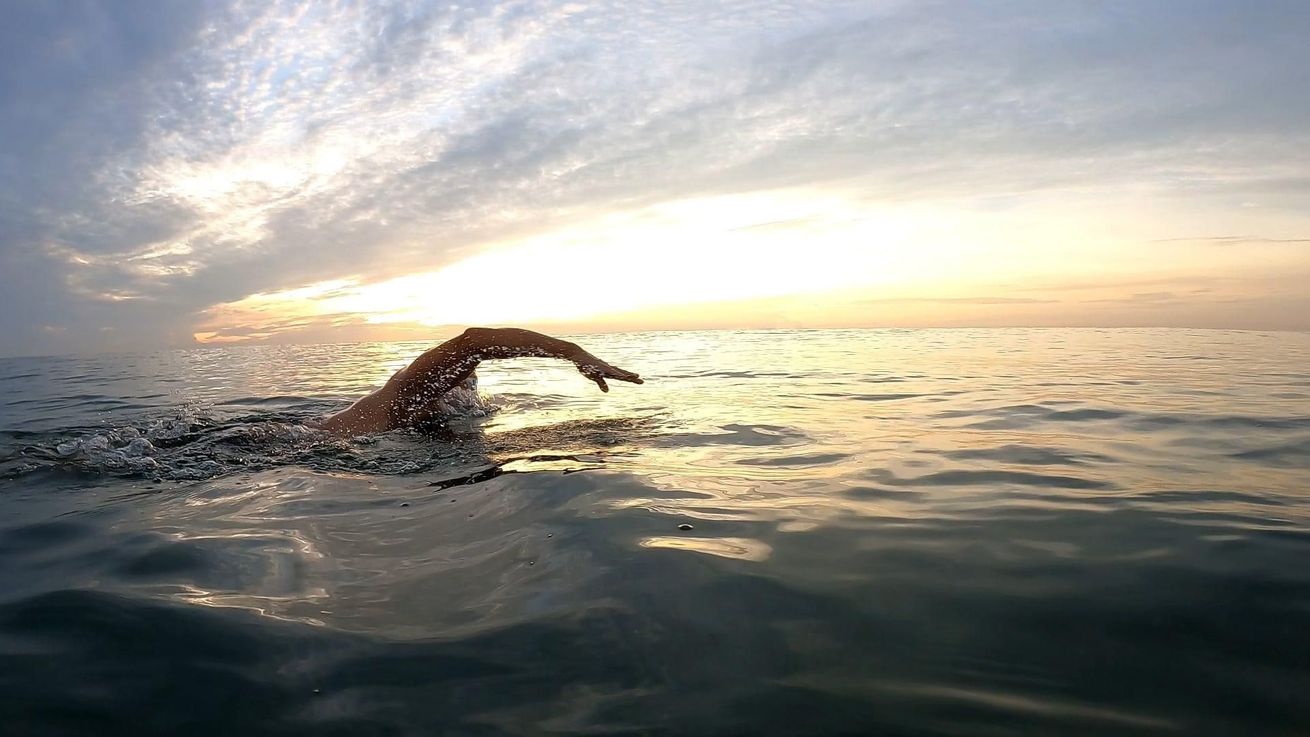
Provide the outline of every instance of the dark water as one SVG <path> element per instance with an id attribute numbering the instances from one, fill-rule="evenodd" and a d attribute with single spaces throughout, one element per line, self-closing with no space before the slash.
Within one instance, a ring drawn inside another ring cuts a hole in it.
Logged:
<path id="1" fill-rule="evenodd" d="M 594 352 L 649 379 L 602 395 L 566 367 L 543 362 L 496 363 L 480 372 L 492 413 L 467 412 L 436 431 L 331 441 L 301 425 L 373 387 L 424 346 L 395 344 L 241 349 L 0 361 L 0 726 L 2 734 L 261 734 L 1294 735 L 1310 733 L 1310 335 L 1191 331 L 1011 331 L 665 333 L 579 339 Z"/>

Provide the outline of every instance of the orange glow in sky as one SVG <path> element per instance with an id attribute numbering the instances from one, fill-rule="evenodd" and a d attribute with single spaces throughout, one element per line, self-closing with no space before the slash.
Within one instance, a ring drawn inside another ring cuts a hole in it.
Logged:
<path id="1" fill-rule="evenodd" d="M 1195 242 L 1139 243 L 1126 234 L 1143 230 L 1131 208 L 1118 208 L 1097 219 L 1095 213 L 1053 213 L 1054 205 L 1042 210 L 1040 219 L 1023 212 L 988 213 L 939 203 L 873 206 L 835 192 L 781 190 L 673 201 L 626 212 L 606 214 L 560 230 L 489 246 L 436 270 L 369 281 L 347 277 L 249 297 L 209 309 L 194 338 L 202 343 L 258 340 L 314 325 L 406 326 L 410 328 L 488 324 L 576 325 L 583 329 L 718 324 L 706 312 L 741 328 L 786 325 L 986 324 L 989 316 L 1003 324 L 1078 323 L 1078 315 L 1115 313 L 1131 325 L 1134 303 L 1160 303 L 1183 286 L 1242 298 L 1241 276 L 1251 250 L 1212 250 L 1197 262 Z M 1276 244 L 1265 249 L 1265 269 L 1284 258 L 1293 269 L 1298 254 Z M 1073 273 L 1102 285 L 1090 291 L 1069 282 Z M 1217 285 L 1212 275 L 1218 265 L 1233 279 Z"/>

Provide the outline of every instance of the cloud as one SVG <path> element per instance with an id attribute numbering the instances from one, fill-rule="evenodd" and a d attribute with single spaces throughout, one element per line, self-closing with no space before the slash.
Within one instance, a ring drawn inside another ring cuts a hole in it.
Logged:
<path id="1" fill-rule="evenodd" d="M 1156 239 L 1152 242 L 1163 243 L 1206 243 L 1223 246 L 1251 244 L 1310 244 L 1310 238 L 1275 238 L 1227 235 L 1223 236 L 1189 237 Z"/>
<path id="2" fill-rule="evenodd" d="M 972 297 L 917 297 L 883 298 L 863 300 L 862 304 L 911 304 L 915 303 L 934 304 L 985 305 L 1018 305 L 1041 304 L 1055 304 L 1060 300 L 1011 297 L 989 296 L 974 296 Z"/>
<path id="3" fill-rule="evenodd" d="M 308 2 L 242 3 L 84 2 L 9 8 L 0 44 L 0 353 L 67 349 L 110 336 L 124 344 L 184 342 L 214 304 L 343 277 L 369 283 L 449 264 L 501 243 L 611 211 L 636 210 L 664 201 L 798 186 L 841 189 L 860 202 L 882 204 L 953 198 L 973 207 L 1023 207 L 1033 192 L 1131 193 L 1209 203 L 1252 202 L 1284 214 L 1310 211 L 1310 95 L 1304 94 L 1310 12 L 1300 3 L 1165 2 L 1092 5 L 1077 3 L 728 2 L 678 5 L 648 2 L 371 3 L 340 7 Z M 62 334 L 40 330 L 49 323 L 69 326 Z"/>
<path id="4" fill-rule="evenodd" d="M 1087 303 L 1101 303 L 1124 304 L 1147 306 L 1152 306 L 1179 301 L 1180 296 L 1172 291 L 1159 291 L 1153 292 L 1135 293 L 1128 297 L 1122 298 L 1113 298 L 1086 300 Z"/>

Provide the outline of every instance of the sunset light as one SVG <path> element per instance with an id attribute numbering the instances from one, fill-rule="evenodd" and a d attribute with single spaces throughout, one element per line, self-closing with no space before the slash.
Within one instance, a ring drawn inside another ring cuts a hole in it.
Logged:
<path id="1" fill-rule="evenodd" d="M 1122 735 L 1310 736 L 1310 50 L 1310 0 L 0 0 L 0 730 L 6 735 L 481 735 L 492 736 Z"/>
<path id="2" fill-rule="evenodd" d="M 633 13 L 608 4 L 366 5 L 335 9 L 290 1 L 210 15 L 178 7 L 152 25 L 134 67 L 118 69 L 120 41 L 88 35 L 77 56 L 50 56 L 49 82 L 33 81 L 5 99 L 23 100 L 6 138 L 4 299 L 0 350 L 439 338 L 462 325 L 520 323 L 567 331 L 864 326 L 1157 326 L 1308 329 L 1310 211 L 1301 188 L 1307 143 L 1295 63 L 1266 64 L 1264 54 L 1293 53 L 1303 39 L 1290 27 L 1257 24 L 1219 39 L 1206 14 L 1139 8 L 1119 13 L 1078 6 L 998 10 L 961 4 L 948 12 L 895 3 L 804 2 L 780 7 L 689 5 Z M 75 89 L 60 81 L 87 70 L 103 75 Z M 65 98 L 83 88 L 116 92 Z"/>
<path id="3" fill-rule="evenodd" d="M 245 318 L 254 320 L 333 315 L 361 317 L 372 323 L 405 322 L 431 326 L 509 322 L 552 322 L 634 312 L 653 308 L 790 295 L 805 295 L 879 284 L 916 282 L 939 270 L 942 252 L 908 248 L 909 239 L 927 224 L 911 222 L 904 211 L 855 209 L 849 202 L 802 193 L 784 192 L 667 203 L 637 212 L 605 217 L 575 228 L 522 241 L 498 245 L 439 270 L 363 284 L 351 279 L 255 296 L 211 311 L 216 324 Z"/>

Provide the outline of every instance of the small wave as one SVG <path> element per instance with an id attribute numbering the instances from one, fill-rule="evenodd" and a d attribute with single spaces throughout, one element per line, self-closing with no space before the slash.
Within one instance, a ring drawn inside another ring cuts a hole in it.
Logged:
<path id="1" fill-rule="evenodd" d="M 978 486 L 1017 485 L 1056 488 L 1081 489 L 1113 489 L 1118 487 L 1114 484 L 1084 477 L 1001 470 L 948 470 L 910 478 L 902 478 L 891 472 L 883 470 L 873 470 L 869 475 L 881 483 L 911 487 L 922 486 Z"/>
<path id="2" fill-rule="evenodd" d="M 666 435 L 654 443 L 662 447 L 692 447 L 700 445 L 774 446 L 804 443 L 809 437 L 797 429 L 781 426 L 760 424 L 756 425 L 727 424 L 720 426 L 724 433 L 683 433 Z"/>
<path id="3" fill-rule="evenodd" d="M 56 520 L 29 524 L 5 530 L 0 539 L 0 554 L 10 555 L 19 553 L 43 550 L 80 539 L 96 533 L 97 529 L 91 525 L 69 520 Z"/>
<path id="4" fill-rule="evenodd" d="M 1115 460 L 1102 454 L 1085 451 L 1076 452 L 1053 448 L 1019 444 L 1009 444 L 1004 446 L 941 451 L 919 451 L 954 459 L 994 461 L 1002 463 L 1036 466 L 1047 465 L 1064 465 L 1075 466 L 1101 462 L 1111 462 Z"/>
<path id="5" fill-rule="evenodd" d="M 862 379 L 862 383 L 899 383 L 904 382 L 912 378 L 925 378 L 921 376 L 910 377 L 898 375 L 869 375 Z"/>
<path id="6" fill-rule="evenodd" d="M 1260 506 L 1287 506 L 1288 503 L 1267 493 L 1254 494 L 1237 491 L 1197 489 L 1185 490 L 1162 490 L 1143 492 L 1134 495 L 1134 499 L 1170 505 L 1170 509 L 1179 509 L 1174 505 L 1184 504 L 1193 506 L 1208 503 L 1227 503 L 1248 504 Z"/>
<path id="7" fill-rule="evenodd" d="M 1310 465 L 1310 439 L 1300 441 L 1263 447 L 1232 453 L 1230 457 L 1237 459 L 1284 467 L 1303 468 Z"/>
<path id="8" fill-rule="evenodd" d="M 736 462 L 743 465 L 766 466 L 809 466 L 833 464 L 851 458 L 850 454 L 844 453 L 810 453 L 787 456 L 748 458 L 739 460 Z"/>
<path id="9" fill-rule="evenodd" d="M 1169 413 L 1085 407 L 1070 409 L 1039 404 L 1015 404 L 997 407 L 950 410 L 938 413 L 933 417 L 941 419 L 960 419 L 983 418 L 967 426 L 976 429 L 1017 429 L 1040 423 L 1083 423 L 1121 421 L 1138 430 L 1151 430 L 1183 426 L 1214 429 L 1310 430 L 1310 416 L 1211 415 L 1179 412 Z"/>
<path id="10" fill-rule="evenodd" d="M 903 489 L 895 489 L 863 485 L 865 486 L 854 486 L 843 489 L 841 493 L 851 498 L 861 500 L 903 500 L 926 496 L 925 492 Z"/>
<path id="11" fill-rule="evenodd" d="M 814 396 L 818 396 L 846 401 L 879 402 L 919 398 L 931 395 L 917 393 L 895 393 L 873 394 L 857 394 L 826 392 L 814 394 Z"/>
<path id="12" fill-rule="evenodd" d="M 303 407 L 318 402 L 311 398 L 293 395 L 276 395 L 264 397 L 243 397 L 216 402 L 216 406 L 252 406 Z"/>
<path id="13" fill-rule="evenodd" d="M 1264 416 L 1242 415 L 1199 415 L 1178 413 L 1180 414 L 1163 414 L 1145 415 L 1135 419 L 1134 424 L 1137 428 L 1147 430 L 1169 427 L 1188 426 L 1204 427 L 1214 429 L 1266 430 L 1310 430 L 1310 416 Z"/>
<path id="14" fill-rule="evenodd" d="M 673 373 L 660 377 L 669 379 L 712 378 L 755 379 L 760 378 L 804 378 L 804 375 L 789 372 L 746 370 L 725 370 L 714 369 L 695 372 Z"/>
<path id="15" fill-rule="evenodd" d="M 1037 404 L 1018 404 L 982 410 L 967 409 L 963 410 L 951 410 L 935 415 L 941 418 L 966 418 L 980 415 L 999 418 L 991 422 L 1004 421 L 1027 422 L 1082 422 L 1119 419 L 1125 417 L 1127 412 L 1119 410 L 1111 410 L 1091 408 L 1073 409 L 1059 409 Z"/>

